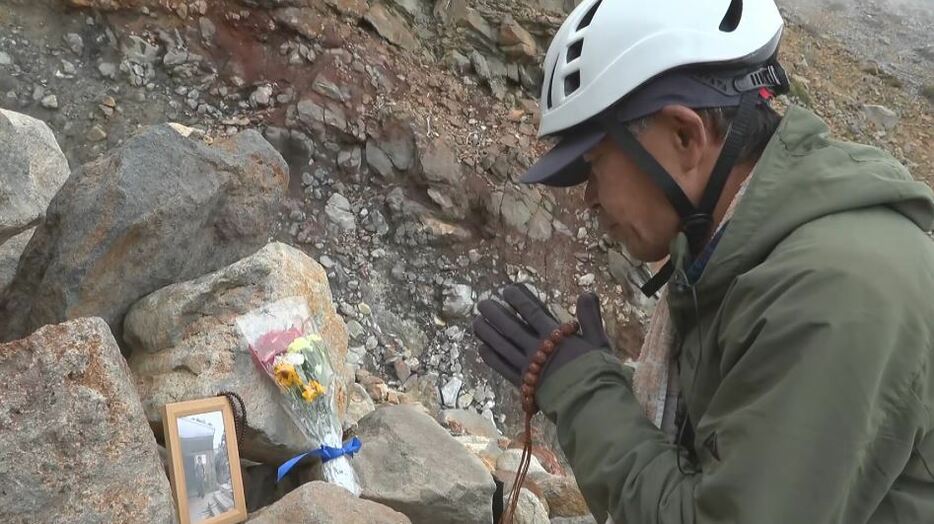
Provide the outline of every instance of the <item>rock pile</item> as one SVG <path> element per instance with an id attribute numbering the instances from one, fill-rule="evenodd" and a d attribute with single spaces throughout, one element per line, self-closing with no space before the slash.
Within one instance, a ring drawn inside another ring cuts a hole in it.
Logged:
<path id="1" fill-rule="evenodd" d="M 240 447 L 242 458 L 261 463 L 244 468 L 253 520 L 261 523 L 294 518 L 300 511 L 303 521 L 414 522 L 491 522 L 497 502 L 495 477 L 502 474 L 506 445 L 493 416 L 490 390 L 467 389 L 459 371 L 444 379 L 424 369 L 439 366 L 426 352 L 425 333 L 389 312 L 333 299 L 332 280 L 350 286 L 351 253 L 320 256 L 320 264 L 296 247 L 274 241 L 258 247 L 272 232 L 270 218 L 282 204 L 289 180 L 283 158 L 258 134 L 247 131 L 214 142 L 188 127 L 165 125 L 146 128 L 106 156 L 77 168 L 51 199 L 35 230 L 23 229 L 0 246 L 15 274 L 1 301 L 10 313 L 0 328 L 3 339 L 20 339 L 0 346 L 0 384 L 12 395 L 0 413 L 0 431 L 9 461 L 0 471 L 15 486 L 0 513 L 4 521 L 84 520 L 175 522 L 174 506 L 156 442 L 162 435 L 161 407 L 166 403 L 213 396 L 222 390 L 241 393 L 249 414 Z M 274 490 L 271 467 L 308 448 L 308 440 L 283 410 L 276 387 L 256 366 L 236 323 L 239 316 L 286 299 L 298 299 L 309 308 L 338 377 L 334 385 L 343 426 L 366 443 L 353 460 L 362 488 L 362 501 L 336 486 L 321 483 L 317 465 L 304 466 Z M 425 170 L 414 135 L 394 131 L 389 123 L 375 142 L 400 177 L 411 169 Z M 527 489 L 521 505 L 522 523 L 548 520 L 548 508 L 578 507 L 548 500 L 571 496 L 562 481 L 543 476 L 534 495 Z M 357 233 L 340 225 L 358 223 L 375 238 L 387 219 L 374 220 L 335 191 L 323 213 L 340 234 Z M 471 314 L 476 295 L 471 286 L 447 281 L 441 316 L 460 323 Z M 381 350 L 390 356 L 395 378 L 388 382 L 360 367 Z M 450 324 L 442 332 L 452 365 L 457 362 L 465 330 Z M 424 182 L 446 184 L 441 167 L 429 160 Z M 389 217 L 421 205 L 398 193 Z M 38 448 L 42 457 L 32 461 L 21 450 Z M 398 337 L 384 335 L 381 325 L 391 326 Z M 450 156 L 442 147 L 430 154 Z"/>
<path id="2" fill-rule="evenodd" d="M 107 155 L 75 170 L 48 207 L 46 219 L 36 230 L 10 286 L 0 299 L 0 341 L 20 337 L 43 325 L 85 316 L 104 317 L 119 338 L 125 313 L 136 300 L 167 285 L 198 276 L 231 263 L 256 251 L 266 243 L 288 181 L 288 170 L 282 158 L 258 133 L 247 131 L 209 146 L 184 136 L 168 125 L 149 128 Z"/>

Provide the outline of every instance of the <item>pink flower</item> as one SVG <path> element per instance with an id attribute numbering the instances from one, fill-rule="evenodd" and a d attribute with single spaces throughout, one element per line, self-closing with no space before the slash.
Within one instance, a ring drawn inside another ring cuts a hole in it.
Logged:
<path id="1" fill-rule="evenodd" d="M 251 349 L 264 367 L 268 367 L 276 355 L 285 352 L 289 344 L 295 339 L 303 335 L 299 327 L 294 327 L 283 331 L 272 331 L 261 336 L 253 345 Z"/>

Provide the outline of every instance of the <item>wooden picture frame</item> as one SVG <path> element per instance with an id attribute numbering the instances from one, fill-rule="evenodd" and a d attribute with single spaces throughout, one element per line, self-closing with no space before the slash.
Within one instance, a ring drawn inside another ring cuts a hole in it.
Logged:
<path id="1" fill-rule="evenodd" d="M 225 396 L 167 404 L 162 408 L 165 443 L 170 461 L 170 479 L 181 524 L 230 524 L 243 522 L 247 517 L 247 511 L 240 466 L 239 452 L 232 409 Z"/>

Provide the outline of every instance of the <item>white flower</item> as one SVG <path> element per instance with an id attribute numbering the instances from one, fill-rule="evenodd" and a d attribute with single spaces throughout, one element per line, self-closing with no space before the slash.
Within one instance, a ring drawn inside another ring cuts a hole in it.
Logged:
<path id="1" fill-rule="evenodd" d="M 284 357 L 284 361 L 297 367 L 302 365 L 305 361 L 305 356 L 301 353 L 287 353 Z"/>

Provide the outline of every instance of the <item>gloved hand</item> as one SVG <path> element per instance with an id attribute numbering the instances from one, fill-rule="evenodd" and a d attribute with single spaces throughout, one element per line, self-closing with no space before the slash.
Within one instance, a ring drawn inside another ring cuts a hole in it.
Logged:
<path id="1" fill-rule="evenodd" d="M 518 387 L 525 371 L 541 344 L 559 324 L 547 307 L 523 284 L 506 286 L 501 294 L 513 311 L 492 300 L 484 300 L 478 306 L 480 314 L 473 322 L 474 333 L 484 343 L 478 352 L 485 363 Z M 574 359 L 590 351 L 610 349 L 610 344 L 604 329 L 598 295 L 586 292 L 578 298 L 577 313 L 581 334 L 567 337 L 558 345 L 549 363 L 541 372 L 541 382 L 545 381 L 548 375 Z"/>

